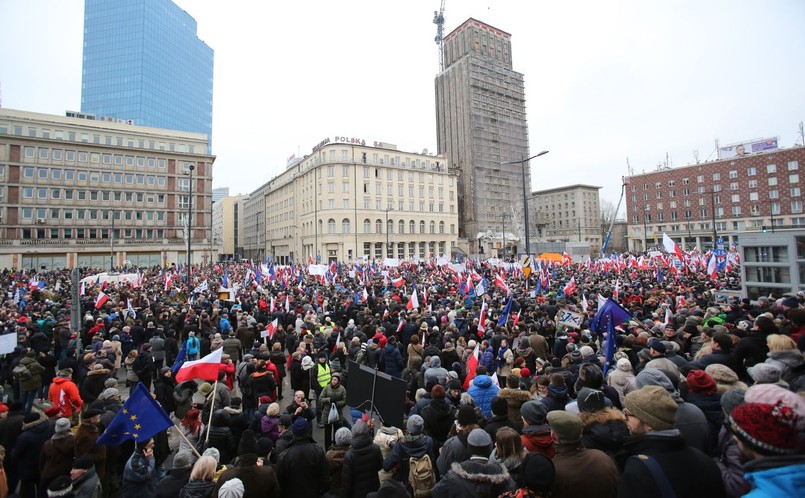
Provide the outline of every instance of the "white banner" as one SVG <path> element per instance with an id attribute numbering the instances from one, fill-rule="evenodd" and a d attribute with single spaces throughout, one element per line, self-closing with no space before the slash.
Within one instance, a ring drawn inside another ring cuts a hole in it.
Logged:
<path id="1" fill-rule="evenodd" d="M 580 329 L 583 323 L 583 314 L 573 312 L 568 310 L 562 309 L 559 313 L 558 323 L 568 327 Z"/>
<path id="2" fill-rule="evenodd" d="M 308 270 L 310 275 L 319 276 L 326 276 L 328 269 L 328 265 L 309 265 Z"/>
<path id="3" fill-rule="evenodd" d="M 0 335 L 0 354 L 8 354 L 13 352 L 18 343 L 18 337 L 17 333 L 7 333 L 9 334 Z"/>

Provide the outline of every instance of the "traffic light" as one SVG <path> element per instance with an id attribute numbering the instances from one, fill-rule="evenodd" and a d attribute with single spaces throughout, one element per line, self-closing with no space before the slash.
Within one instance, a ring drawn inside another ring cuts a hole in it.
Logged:
<path id="1" fill-rule="evenodd" d="M 765 233 L 767 232 L 767 226 L 762 226 L 762 232 Z"/>

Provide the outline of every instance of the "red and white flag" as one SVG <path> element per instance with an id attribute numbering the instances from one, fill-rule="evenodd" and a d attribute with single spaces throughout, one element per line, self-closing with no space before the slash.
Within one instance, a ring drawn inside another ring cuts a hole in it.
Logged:
<path id="1" fill-rule="evenodd" d="M 265 339 L 266 337 L 272 341 L 278 326 L 278 319 L 275 319 L 274 321 L 267 325 L 266 329 L 261 332 L 261 337 Z"/>
<path id="2" fill-rule="evenodd" d="M 681 250 L 679 246 L 663 231 L 663 245 L 666 252 L 671 253 L 676 255 L 680 261 L 684 261 L 683 255 Z"/>
<path id="3" fill-rule="evenodd" d="M 335 345 L 332 351 L 334 353 L 337 351 L 342 341 L 341 331 L 339 329 L 339 331 Z"/>
<path id="4" fill-rule="evenodd" d="M 494 282 L 496 287 L 497 287 L 503 291 L 507 294 L 510 292 L 509 286 L 507 284 L 504 278 L 501 274 L 496 274 Z"/>
<path id="5" fill-rule="evenodd" d="M 513 327 L 516 327 L 520 320 L 521 315 L 522 307 L 518 311 L 513 317 Z"/>
<path id="6" fill-rule="evenodd" d="M 99 309 L 102 308 L 109 298 L 107 294 L 102 291 L 100 291 L 95 301 L 95 309 Z"/>
<path id="7" fill-rule="evenodd" d="M 219 368 L 221 361 L 223 349 L 219 348 L 199 360 L 184 362 L 175 375 L 176 382 L 183 382 L 187 380 L 195 379 L 199 378 L 208 381 L 215 381 L 218 377 Z"/>
<path id="8" fill-rule="evenodd" d="M 419 301 L 418 299 L 416 290 L 414 290 L 411 294 L 409 299 L 406 305 L 406 309 L 418 309 L 419 307 Z"/>
<path id="9" fill-rule="evenodd" d="M 710 278 L 715 279 L 717 278 L 717 263 L 715 254 L 711 254 L 709 261 L 708 261 L 706 273 Z"/>
<path id="10" fill-rule="evenodd" d="M 563 290 L 565 295 L 569 295 L 574 294 L 577 290 L 577 286 L 575 281 L 575 277 L 573 275 L 564 288 Z"/>
<path id="11" fill-rule="evenodd" d="M 405 284 L 405 280 L 404 279 L 400 277 L 401 278 L 392 279 L 392 283 L 395 288 L 399 288 L 403 286 Z"/>
<path id="12" fill-rule="evenodd" d="M 487 306 L 486 300 L 482 304 L 482 306 L 479 317 L 479 324 L 477 328 L 477 333 L 479 337 L 483 337 L 485 333 L 486 310 Z"/>
<path id="13" fill-rule="evenodd" d="M 467 374 L 464 383 L 464 390 L 466 391 L 469 387 L 472 380 L 476 374 L 476 369 L 479 363 L 479 352 L 480 340 L 476 345 L 472 353 L 468 359 L 467 364 Z"/>

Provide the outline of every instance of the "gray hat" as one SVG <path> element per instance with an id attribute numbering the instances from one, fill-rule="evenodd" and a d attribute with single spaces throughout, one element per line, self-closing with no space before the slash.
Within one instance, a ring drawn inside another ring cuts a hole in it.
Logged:
<path id="1" fill-rule="evenodd" d="M 676 391 L 671 381 L 665 373 L 658 369 L 652 368 L 646 368 L 636 375 L 636 384 L 638 389 L 641 389 L 645 386 L 653 385 L 662 387 L 671 394 Z"/>
<path id="2" fill-rule="evenodd" d="M 488 433 L 484 429 L 476 428 L 471 431 L 467 438 L 467 444 L 470 446 L 480 448 L 489 448 L 492 444 L 492 440 Z"/>
<path id="3" fill-rule="evenodd" d="M 114 396 L 119 396 L 119 393 L 120 394 L 118 389 L 113 387 L 112 387 L 105 389 L 101 394 L 100 399 L 109 399 Z"/>
<path id="4" fill-rule="evenodd" d="M 407 430 L 410 435 L 418 435 L 422 433 L 424 429 L 424 421 L 422 417 L 416 414 L 408 418 L 407 424 Z"/>
<path id="5" fill-rule="evenodd" d="M 335 444 L 341 446 L 345 446 L 350 444 L 352 438 L 352 434 L 350 429 L 345 427 L 341 427 L 336 431 L 334 439 Z"/>
<path id="6" fill-rule="evenodd" d="M 546 406 L 537 400 L 529 400 L 521 406 L 521 417 L 527 422 L 529 426 L 537 426 L 546 424 L 546 418 L 548 411 Z"/>
<path id="7" fill-rule="evenodd" d="M 180 450 L 175 454 L 173 461 L 173 468 L 185 468 L 189 467 L 193 465 L 195 459 L 193 453 L 188 450 Z"/>
<path id="8" fill-rule="evenodd" d="M 580 441 L 583 428 L 581 420 L 578 416 L 569 412 L 562 410 L 553 410 L 547 414 L 547 420 L 552 430 L 556 435 L 561 444 L 572 443 L 576 443 Z"/>
<path id="9" fill-rule="evenodd" d="M 781 375 L 780 369 L 775 365 L 764 363 L 759 363 L 755 365 L 747 368 L 747 372 L 757 384 L 772 384 L 780 381 Z"/>
<path id="10" fill-rule="evenodd" d="M 302 360 L 301 362 L 301 366 L 303 370 L 307 370 L 311 369 L 314 365 L 314 363 L 311 357 L 310 356 L 305 356 Z"/>
<path id="11" fill-rule="evenodd" d="M 54 431 L 58 434 L 61 434 L 69 432 L 71 427 L 71 423 L 69 419 L 63 417 L 56 420 Z"/>
<path id="12" fill-rule="evenodd" d="M 214 447 L 208 447 L 202 454 L 202 456 L 210 456 L 214 458 L 217 464 L 218 463 L 220 462 L 220 453 L 218 449 Z"/>
<path id="13" fill-rule="evenodd" d="M 578 393 L 577 398 L 577 405 L 580 412 L 593 412 L 603 410 L 606 406 L 605 396 L 602 391 L 584 386 Z"/>
<path id="14" fill-rule="evenodd" d="M 242 481 L 238 478 L 230 479 L 223 483 L 218 491 L 218 498 L 235 498 L 242 497 L 245 491 L 245 487 Z"/>

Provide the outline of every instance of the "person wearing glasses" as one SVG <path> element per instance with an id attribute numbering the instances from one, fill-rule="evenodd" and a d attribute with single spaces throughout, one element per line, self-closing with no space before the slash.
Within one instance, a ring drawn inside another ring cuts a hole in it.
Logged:
<path id="1" fill-rule="evenodd" d="M 156 485 L 160 477 L 160 473 L 157 468 L 154 456 L 154 450 L 155 444 L 153 438 L 136 443 L 134 452 L 127 462 L 124 469 L 123 479 L 122 494 L 123 498 L 138 498 L 152 496 L 156 493 Z"/>

